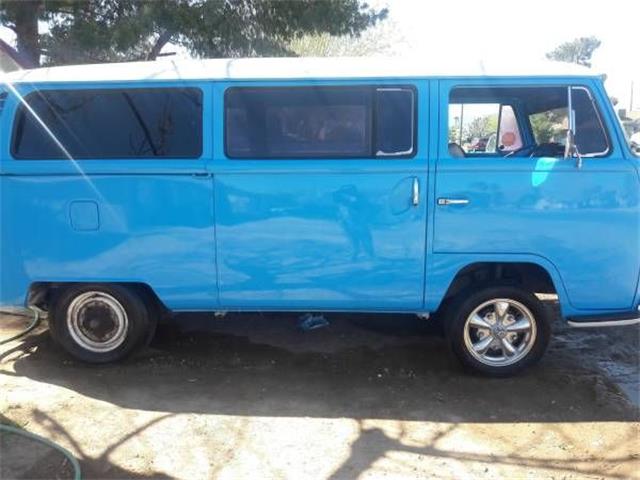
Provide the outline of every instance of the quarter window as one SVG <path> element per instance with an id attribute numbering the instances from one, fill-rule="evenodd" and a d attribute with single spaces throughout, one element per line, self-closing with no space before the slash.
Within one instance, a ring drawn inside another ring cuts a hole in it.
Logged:
<path id="1" fill-rule="evenodd" d="M 377 156 L 391 156 L 408 155 L 413 153 L 414 131 L 414 91 L 409 89 L 391 88 L 382 88 L 377 90 L 376 127 Z"/>
<path id="2" fill-rule="evenodd" d="M 609 150 L 609 146 L 608 141 L 601 118 L 594 102 L 588 90 L 582 87 L 572 88 L 572 106 L 575 113 L 575 141 L 580 155 L 595 156 L 606 154 Z"/>
<path id="3" fill-rule="evenodd" d="M 363 158 L 375 156 L 411 156 L 414 151 L 414 90 L 407 88 L 334 87 L 261 88 L 240 88 L 227 89 L 225 100 L 225 143 L 227 156 L 231 158 L 251 158 L 266 159 L 289 158 Z"/>
<path id="4" fill-rule="evenodd" d="M 14 156 L 19 159 L 64 159 L 69 157 L 77 159 L 184 158 L 198 158 L 202 153 L 202 92 L 197 88 L 156 88 L 149 89 L 57 90 L 40 91 L 28 95 L 25 100 L 29 107 L 21 106 L 16 117 L 12 147 Z"/>

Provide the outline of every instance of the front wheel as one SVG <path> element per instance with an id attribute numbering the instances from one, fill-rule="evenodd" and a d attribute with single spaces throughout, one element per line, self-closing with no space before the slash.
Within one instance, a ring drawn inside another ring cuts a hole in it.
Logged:
<path id="1" fill-rule="evenodd" d="M 466 367 L 490 376 L 510 376 L 537 362 L 542 356 L 549 342 L 550 334 L 550 320 L 547 310 L 534 294 L 515 287 L 497 286 L 461 294 L 458 300 L 453 302 L 449 310 L 450 315 L 447 319 L 447 339 L 454 353 Z"/>

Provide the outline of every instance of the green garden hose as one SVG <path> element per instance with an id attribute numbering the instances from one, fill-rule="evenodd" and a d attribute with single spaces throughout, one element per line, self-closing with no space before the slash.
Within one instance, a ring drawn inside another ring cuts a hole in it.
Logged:
<path id="1" fill-rule="evenodd" d="M 57 444 L 45 438 L 21 429 L 6 425 L 0 423 L 0 432 L 7 432 L 11 434 L 17 434 L 42 443 L 62 453 L 69 461 L 73 467 L 74 471 L 73 480 L 81 480 L 81 472 L 79 462 L 69 451 Z"/>
<path id="2" fill-rule="evenodd" d="M 6 344 L 19 338 L 27 334 L 36 328 L 39 324 L 41 320 L 41 316 L 39 310 L 35 308 L 30 308 L 33 313 L 33 319 L 29 326 L 25 329 L 17 334 L 9 338 L 0 341 L 0 345 Z M 24 315 L 7 312 L 0 312 L 1 313 L 12 315 L 22 316 Z"/>

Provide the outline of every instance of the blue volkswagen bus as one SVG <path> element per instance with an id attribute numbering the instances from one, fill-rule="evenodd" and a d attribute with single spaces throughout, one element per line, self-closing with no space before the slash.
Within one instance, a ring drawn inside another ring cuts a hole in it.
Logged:
<path id="1" fill-rule="evenodd" d="M 485 374 L 501 376 L 518 372 L 540 359 L 550 339 L 550 314 L 541 302 L 541 294 L 557 295 L 562 315 L 573 326 L 625 325 L 638 322 L 640 259 L 640 160 L 631 150 L 605 92 L 602 77 L 579 67 L 545 64 L 512 71 L 482 65 L 462 71 L 437 71 L 419 62 L 372 59 L 224 59 L 197 61 L 167 61 L 45 68 L 5 74 L 0 85 L 0 307 L 37 307 L 48 311 L 51 336 L 72 355 L 87 362 L 115 362 L 148 343 L 161 314 L 185 311 L 338 311 L 414 313 L 425 316 L 438 313 L 451 348 L 464 365 Z"/>

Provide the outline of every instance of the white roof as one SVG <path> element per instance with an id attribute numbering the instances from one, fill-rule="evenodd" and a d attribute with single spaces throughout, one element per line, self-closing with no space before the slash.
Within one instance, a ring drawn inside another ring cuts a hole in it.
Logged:
<path id="1" fill-rule="evenodd" d="M 365 57 L 350 58 L 342 57 L 326 58 L 265 58 L 190 60 L 162 59 L 155 61 L 52 67 L 12 72 L 0 77 L 0 82 L 23 83 L 156 80 L 160 81 L 217 79 L 221 80 L 282 79 L 352 78 L 459 77 L 497 76 L 501 77 L 524 76 L 596 76 L 596 72 L 578 65 L 556 62 L 530 62 L 517 66 L 512 62 L 495 65 L 484 62 L 468 62 L 461 60 L 441 68 L 421 59 Z"/>

